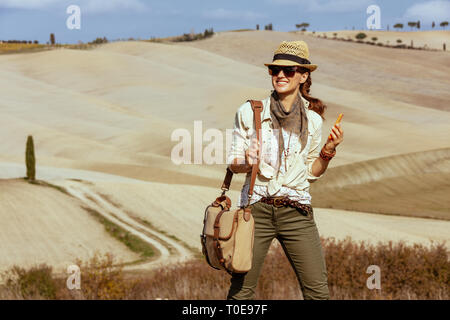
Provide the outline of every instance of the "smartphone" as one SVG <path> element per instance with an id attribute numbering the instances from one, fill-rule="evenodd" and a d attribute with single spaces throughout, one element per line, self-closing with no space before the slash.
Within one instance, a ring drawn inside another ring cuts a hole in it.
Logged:
<path id="1" fill-rule="evenodd" d="M 335 123 L 335 125 L 340 123 L 342 119 L 343 115 L 343 113 L 340 113 Z M 332 138 L 331 133 L 329 136 L 330 141 Z"/>

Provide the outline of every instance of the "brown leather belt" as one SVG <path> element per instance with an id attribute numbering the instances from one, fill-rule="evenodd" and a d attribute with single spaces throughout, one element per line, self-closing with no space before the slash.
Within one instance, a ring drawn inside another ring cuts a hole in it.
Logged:
<path id="1" fill-rule="evenodd" d="M 293 207 L 303 210 L 305 215 L 312 215 L 313 211 L 312 206 L 308 204 L 303 204 L 297 201 L 288 198 L 288 197 L 284 196 L 282 197 L 262 197 L 260 200 L 261 202 L 272 205 L 279 208 L 280 207 L 286 206 Z"/>

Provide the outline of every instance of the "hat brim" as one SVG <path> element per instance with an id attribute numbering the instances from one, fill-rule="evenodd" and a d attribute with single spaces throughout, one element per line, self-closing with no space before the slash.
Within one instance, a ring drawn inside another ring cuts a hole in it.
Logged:
<path id="1" fill-rule="evenodd" d="M 265 66 L 269 66 L 273 65 L 278 66 L 300 66 L 309 69 L 310 71 L 311 72 L 317 69 L 317 65 L 313 64 L 300 64 L 294 61 L 288 60 L 276 60 L 270 63 L 264 64 Z"/>

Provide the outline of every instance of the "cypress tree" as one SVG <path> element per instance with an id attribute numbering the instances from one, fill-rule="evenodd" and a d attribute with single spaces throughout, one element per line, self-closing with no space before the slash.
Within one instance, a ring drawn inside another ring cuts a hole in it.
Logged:
<path id="1" fill-rule="evenodd" d="M 26 150 L 26 159 L 27 175 L 27 179 L 31 181 L 35 181 L 35 171 L 36 173 L 35 166 L 35 161 L 34 144 L 33 139 L 31 135 L 29 135 L 27 139 Z"/>

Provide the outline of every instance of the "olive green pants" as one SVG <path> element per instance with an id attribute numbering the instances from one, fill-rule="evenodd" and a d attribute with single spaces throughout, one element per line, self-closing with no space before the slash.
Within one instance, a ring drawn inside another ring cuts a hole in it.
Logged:
<path id="1" fill-rule="evenodd" d="M 319 235 L 313 216 L 306 216 L 301 209 L 289 207 L 277 207 L 265 203 L 257 202 L 250 206 L 255 222 L 255 231 L 252 268 L 248 273 L 233 273 L 227 299 L 240 300 L 254 299 L 255 290 L 265 257 L 274 238 L 278 239 L 289 261 L 297 276 L 304 299 L 329 299 L 326 267 Z"/>

